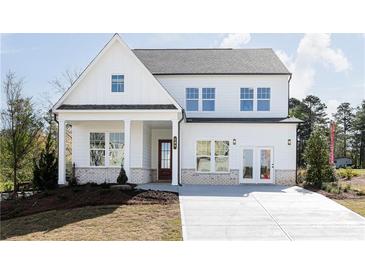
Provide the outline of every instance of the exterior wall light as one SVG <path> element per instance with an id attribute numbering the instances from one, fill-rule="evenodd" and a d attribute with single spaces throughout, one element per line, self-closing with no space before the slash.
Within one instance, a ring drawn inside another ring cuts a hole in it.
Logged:
<path id="1" fill-rule="evenodd" d="M 177 138 L 178 137 L 174 136 L 173 141 L 173 149 L 177 149 Z"/>
<path id="2" fill-rule="evenodd" d="M 291 139 L 288 139 L 288 144 L 290 147 L 291 143 Z"/>
<path id="3" fill-rule="evenodd" d="M 236 145 L 236 139 L 233 139 L 233 145 Z"/>

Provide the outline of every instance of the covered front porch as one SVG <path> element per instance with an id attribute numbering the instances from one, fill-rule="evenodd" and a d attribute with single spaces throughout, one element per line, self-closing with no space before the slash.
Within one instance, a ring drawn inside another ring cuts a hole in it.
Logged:
<path id="1" fill-rule="evenodd" d="M 78 183 L 115 183 L 122 164 L 129 178 L 129 182 L 139 184 L 155 182 L 163 182 L 178 185 L 178 160 L 179 114 L 175 111 L 164 111 L 163 113 L 153 112 L 114 112 L 102 113 L 72 112 L 60 113 L 58 117 L 59 129 L 59 184 L 67 184 L 66 177 L 66 124 L 72 125 L 72 138 L 71 161 L 75 166 L 75 173 Z"/>

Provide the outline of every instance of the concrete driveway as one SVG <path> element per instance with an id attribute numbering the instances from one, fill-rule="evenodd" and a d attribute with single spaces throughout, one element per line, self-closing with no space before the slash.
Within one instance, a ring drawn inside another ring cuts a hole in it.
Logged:
<path id="1" fill-rule="evenodd" d="M 198 185 L 185 185 L 179 188 L 179 194 L 184 240 L 365 240 L 365 218 L 319 194 L 308 191 L 298 187 L 289 187 L 274 185 L 209 186 Z"/>

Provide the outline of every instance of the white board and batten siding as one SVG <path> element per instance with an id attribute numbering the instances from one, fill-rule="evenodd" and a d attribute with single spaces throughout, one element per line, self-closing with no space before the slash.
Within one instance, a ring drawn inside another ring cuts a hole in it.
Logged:
<path id="1" fill-rule="evenodd" d="M 252 117 L 259 118 L 276 117 L 283 118 L 288 115 L 288 75 L 199 75 L 156 75 L 157 79 L 186 111 L 186 88 L 199 88 L 199 111 L 195 112 L 187 112 L 187 117 Z M 253 111 L 240 111 L 240 88 L 254 88 L 254 104 L 256 101 L 258 87 L 271 88 L 270 111 L 255 111 L 255 106 Z M 215 111 L 202 111 L 202 88 L 215 88 Z"/>
<path id="2" fill-rule="evenodd" d="M 112 45 L 103 54 L 102 58 L 98 59 L 97 61 L 69 95 L 64 99 L 63 104 L 172 104 L 172 101 L 156 79 L 148 71 L 132 52 L 124 45 L 116 41 L 111 41 Z M 120 74 L 124 75 L 124 92 L 111 92 L 111 76 L 114 74 Z"/>

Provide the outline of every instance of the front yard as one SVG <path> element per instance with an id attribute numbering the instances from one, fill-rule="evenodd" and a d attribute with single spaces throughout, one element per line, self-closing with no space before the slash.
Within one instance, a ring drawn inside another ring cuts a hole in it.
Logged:
<path id="1" fill-rule="evenodd" d="M 352 210 L 353 211 L 365 217 L 365 169 L 359 169 L 357 170 L 353 170 L 354 177 L 348 179 L 344 178 L 340 178 L 338 182 L 333 184 L 329 183 L 324 189 L 318 190 L 311 188 L 309 189 L 318 192 L 323 195 Z"/>
<path id="2" fill-rule="evenodd" d="M 7 240 L 182 240 L 179 204 L 177 194 L 168 192 L 133 190 L 135 191 L 124 191 L 104 186 L 80 186 L 72 188 L 64 188 L 44 193 L 40 193 L 28 198 L 1 202 L 1 240 Z"/>

